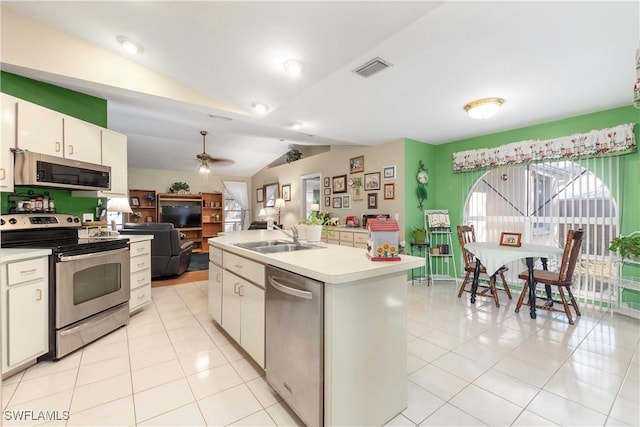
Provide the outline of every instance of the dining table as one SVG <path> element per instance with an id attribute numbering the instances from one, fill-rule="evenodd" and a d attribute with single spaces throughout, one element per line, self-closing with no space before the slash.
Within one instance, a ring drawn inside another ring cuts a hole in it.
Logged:
<path id="1" fill-rule="evenodd" d="M 485 266 L 488 276 L 493 276 L 506 264 L 513 261 L 524 260 L 528 270 L 530 317 L 535 320 L 536 317 L 534 267 L 535 259 L 540 259 L 544 270 L 547 270 L 547 263 L 549 258 L 557 259 L 562 257 L 564 249 L 552 246 L 535 244 L 523 243 L 519 246 L 503 245 L 496 242 L 471 242 L 465 244 L 465 250 L 473 254 L 477 260 L 474 272 L 471 293 L 471 304 L 475 303 L 479 277 L 480 273 L 480 265 Z M 547 294 L 550 300 L 551 290 L 547 288 Z"/>

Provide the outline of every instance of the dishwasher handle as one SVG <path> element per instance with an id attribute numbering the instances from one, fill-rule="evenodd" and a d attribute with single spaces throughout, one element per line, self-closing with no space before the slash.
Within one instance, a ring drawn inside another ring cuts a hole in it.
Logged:
<path id="1" fill-rule="evenodd" d="M 275 280 L 272 276 L 268 276 L 268 281 L 275 289 L 292 296 L 301 298 L 306 299 L 312 299 L 313 297 L 311 292 L 306 291 L 293 288 L 282 284 Z"/>

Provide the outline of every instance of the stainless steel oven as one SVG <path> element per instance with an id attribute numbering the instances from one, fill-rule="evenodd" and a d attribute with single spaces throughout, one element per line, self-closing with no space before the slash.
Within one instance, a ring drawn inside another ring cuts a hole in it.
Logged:
<path id="1" fill-rule="evenodd" d="M 128 239 L 106 239 L 78 238 L 79 219 L 73 215 L 40 213 L 24 214 L 14 213 L 0 217 L 0 229 L 2 233 L 2 247 L 49 248 L 53 251 L 49 261 L 49 331 L 50 352 L 45 358 L 59 359 L 77 349 L 128 323 L 129 317 L 130 277 L 130 261 Z"/>
<path id="2" fill-rule="evenodd" d="M 78 254 L 57 253 L 55 260 L 55 323 L 57 348 L 55 358 L 59 358 L 114 329 L 128 320 L 130 288 L 129 248 L 124 248 Z M 91 317 L 100 314 L 97 318 Z"/>

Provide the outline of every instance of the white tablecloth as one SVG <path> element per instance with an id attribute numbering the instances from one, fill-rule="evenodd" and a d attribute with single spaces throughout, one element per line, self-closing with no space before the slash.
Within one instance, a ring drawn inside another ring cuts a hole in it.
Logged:
<path id="1" fill-rule="evenodd" d="M 493 274 L 501 267 L 509 262 L 521 259 L 532 258 L 552 258 L 557 259 L 562 257 L 564 249 L 550 246 L 523 243 L 520 247 L 503 246 L 493 242 L 473 242 L 465 244 L 465 249 L 474 255 L 485 267 L 489 275 Z"/>

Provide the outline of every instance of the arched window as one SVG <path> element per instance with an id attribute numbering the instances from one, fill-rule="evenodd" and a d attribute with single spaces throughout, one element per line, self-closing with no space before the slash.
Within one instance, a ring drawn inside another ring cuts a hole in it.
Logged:
<path id="1" fill-rule="evenodd" d="M 619 214 L 615 195 L 612 191 L 619 183 L 617 158 L 601 158 L 572 161 L 564 160 L 493 169 L 479 176 L 477 172 L 470 185 L 464 208 L 464 222 L 474 224 L 478 241 L 498 241 L 501 232 L 506 231 L 521 233 L 524 242 L 562 247 L 568 230 L 582 228 L 586 232 L 579 261 L 574 274 L 574 293 L 588 304 L 598 306 L 610 299 L 609 281 L 618 274 L 611 261 L 608 248 L 610 240 L 618 234 Z M 517 276 L 524 268 L 521 263 L 517 262 L 509 266 L 509 281 L 518 282 Z M 550 269 L 558 268 L 555 263 L 551 263 Z"/>

